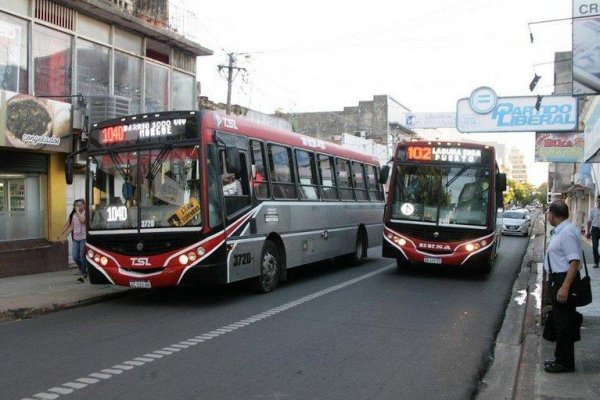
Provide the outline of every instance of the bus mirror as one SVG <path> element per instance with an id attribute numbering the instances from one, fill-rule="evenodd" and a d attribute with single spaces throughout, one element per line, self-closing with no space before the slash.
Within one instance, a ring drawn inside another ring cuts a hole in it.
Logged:
<path id="1" fill-rule="evenodd" d="M 498 173 L 496 177 L 496 188 L 498 192 L 502 192 L 506 191 L 507 187 L 507 181 L 506 174 L 504 173 Z"/>
<path id="2" fill-rule="evenodd" d="M 233 173 L 236 179 L 239 179 L 241 175 L 241 166 L 239 152 L 238 148 L 234 146 L 232 147 L 228 146 L 225 148 L 226 164 L 226 168 L 227 172 Z"/>
<path id="3" fill-rule="evenodd" d="M 386 165 L 381 168 L 379 176 L 379 183 L 383 185 L 384 184 L 387 182 L 390 170 L 390 166 Z"/>
<path id="4" fill-rule="evenodd" d="M 251 173 L 253 181 L 255 178 L 256 180 L 257 172 L 256 165 L 252 164 L 254 165 L 251 165 Z"/>
<path id="5" fill-rule="evenodd" d="M 65 167 L 65 179 L 67 184 L 70 185 L 73 183 L 73 159 L 74 158 L 69 155 L 66 160 Z"/>

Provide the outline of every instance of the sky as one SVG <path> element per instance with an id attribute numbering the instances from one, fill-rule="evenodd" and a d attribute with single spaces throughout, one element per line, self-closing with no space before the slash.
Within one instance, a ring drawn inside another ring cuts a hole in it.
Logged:
<path id="1" fill-rule="evenodd" d="M 286 112 L 335 111 L 381 94 L 390 95 L 414 112 L 446 112 L 455 110 L 457 100 L 468 96 L 475 88 L 483 85 L 492 87 L 500 96 L 530 95 L 529 86 L 535 72 L 542 77 L 533 94 L 551 94 L 553 89 L 553 63 L 555 51 L 569 51 L 571 47 L 571 20 L 545 23 L 534 22 L 571 17 L 571 0 L 431 0 L 418 2 L 405 0 L 320 0 L 288 1 L 274 0 L 230 0 L 226 2 L 213 0 L 172 0 L 195 13 L 200 44 L 214 51 L 214 56 L 198 58 L 197 77 L 201 84 L 201 94 L 219 102 L 226 101 L 227 85 L 224 75 L 218 71 L 218 65 L 227 63 L 227 53 L 237 53 L 237 65 L 248 70 L 235 78 L 232 102 L 266 113 L 278 110 Z M 474 139 L 491 140 L 520 148 L 524 153 L 531 182 L 537 185 L 546 180 L 547 164 L 534 162 L 534 133 L 497 133 L 493 134 L 472 134 Z M 530 30 L 535 41 L 530 43 Z"/>

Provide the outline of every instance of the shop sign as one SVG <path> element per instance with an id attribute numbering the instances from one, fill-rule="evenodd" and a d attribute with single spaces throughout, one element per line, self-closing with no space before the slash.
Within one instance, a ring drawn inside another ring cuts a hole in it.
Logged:
<path id="1" fill-rule="evenodd" d="M 572 163 L 577 163 L 583 161 L 584 151 L 584 136 L 583 132 L 566 132 L 564 133 L 536 132 L 535 157 L 536 162 Z"/>
<path id="2" fill-rule="evenodd" d="M 600 57 L 598 57 L 598 44 L 600 41 L 600 17 L 598 14 L 600 2 L 587 2 L 583 4 L 576 10 L 592 10 L 581 16 L 596 15 L 595 17 L 587 18 L 574 18 L 573 23 L 572 46 L 573 51 L 572 64 L 573 90 L 573 95 L 579 95 L 596 94 L 600 93 Z"/>
<path id="3" fill-rule="evenodd" d="M 71 120 L 71 104 L 57 101 L 20 94 L 13 92 L 0 90 L 0 147 L 8 147 L 55 152 L 72 152 Z"/>
<path id="4" fill-rule="evenodd" d="M 512 97 L 497 97 L 491 89 L 487 88 L 475 89 L 470 98 L 460 99 L 457 103 L 457 129 L 462 133 L 483 132 L 516 132 L 539 131 L 574 131 L 577 127 L 577 99 L 570 96 L 546 96 L 542 97 L 539 109 L 535 109 L 538 98 L 534 96 Z"/>
<path id="5" fill-rule="evenodd" d="M 405 122 L 404 126 L 409 129 L 424 129 L 447 128 L 456 128 L 456 114 L 453 112 L 446 112 L 444 113 L 412 113 L 406 114 Z"/>
<path id="6" fill-rule="evenodd" d="M 590 106 L 590 110 L 593 110 L 585 121 L 585 127 L 584 134 L 586 143 L 585 146 L 585 162 L 596 162 L 600 161 L 600 138 L 600 100 L 597 96 L 594 97 Z"/>
<path id="7" fill-rule="evenodd" d="M 600 15 L 600 1 L 588 0 L 573 0 L 573 17 L 577 18 L 580 17 L 586 17 L 591 16 Z"/>

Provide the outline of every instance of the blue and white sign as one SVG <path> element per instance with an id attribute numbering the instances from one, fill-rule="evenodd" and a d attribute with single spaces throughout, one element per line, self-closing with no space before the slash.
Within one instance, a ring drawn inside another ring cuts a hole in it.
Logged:
<path id="1" fill-rule="evenodd" d="M 406 114 L 404 127 L 411 129 L 424 129 L 447 128 L 456 128 L 456 114 L 453 112 L 445 112 L 443 113 L 412 113 Z"/>
<path id="2" fill-rule="evenodd" d="M 480 114 L 486 114 L 494 109 L 497 103 L 498 97 L 495 91 L 488 87 L 479 87 L 472 92 L 469 100 L 472 110 Z"/>
<path id="3" fill-rule="evenodd" d="M 485 101 L 466 99 L 462 99 L 457 102 L 457 129 L 462 133 L 485 132 L 497 132 L 558 131 L 573 131 L 577 129 L 578 121 L 577 99 L 571 96 L 543 96 L 539 109 L 535 108 L 537 97 L 533 96 L 523 97 L 496 97 L 495 106 L 485 113 L 483 113 Z M 481 96 L 476 89 L 475 94 Z"/>

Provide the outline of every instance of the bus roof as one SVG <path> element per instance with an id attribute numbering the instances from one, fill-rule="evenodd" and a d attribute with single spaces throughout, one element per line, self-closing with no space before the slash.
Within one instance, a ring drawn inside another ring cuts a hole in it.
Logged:
<path id="1" fill-rule="evenodd" d="M 372 164 L 379 165 L 379 161 L 376 156 L 366 154 L 343 147 L 334 143 L 315 138 L 310 136 L 281 129 L 253 122 L 242 118 L 226 115 L 213 111 L 206 110 L 202 112 L 202 119 L 201 126 L 204 128 L 210 128 L 217 129 L 224 132 L 241 135 L 266 141 L 305 149 L 309 151 L 314 151 L 325 154 L 332 155 Z"/>

